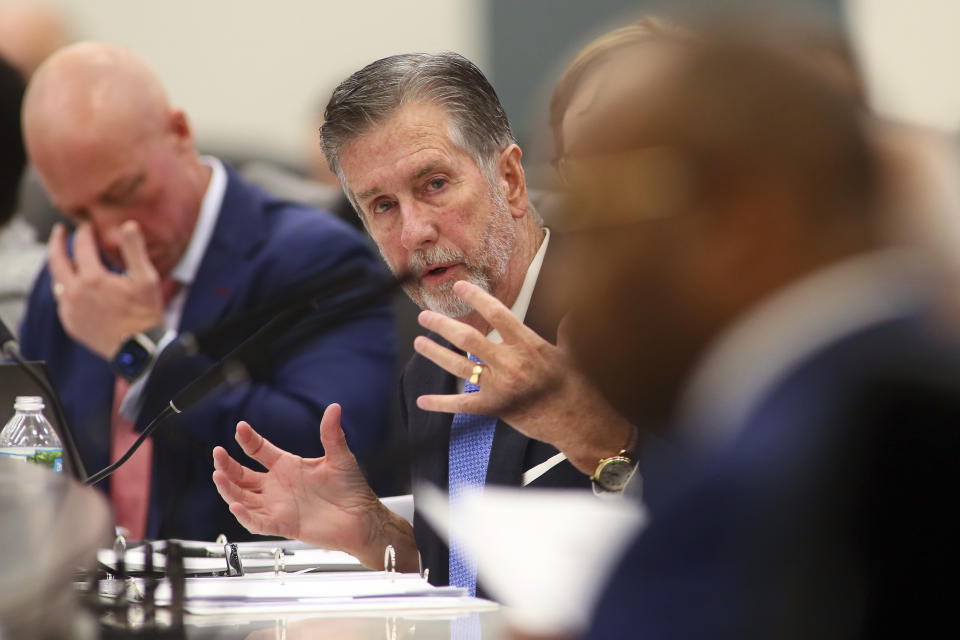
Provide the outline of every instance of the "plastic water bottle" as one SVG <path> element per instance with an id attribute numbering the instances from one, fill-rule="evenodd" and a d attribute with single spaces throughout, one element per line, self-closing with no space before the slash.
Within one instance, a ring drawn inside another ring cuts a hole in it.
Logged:
<path id="1" fill-rule="evenodd" d="M 0 455 L 48 467 L 60 474 L 63 469 L 62 445 L 55 431 L 43 413 L 43 398 L 38 396 L 17 396 L 14 405 L 15 413 L 0 433 Z"/>

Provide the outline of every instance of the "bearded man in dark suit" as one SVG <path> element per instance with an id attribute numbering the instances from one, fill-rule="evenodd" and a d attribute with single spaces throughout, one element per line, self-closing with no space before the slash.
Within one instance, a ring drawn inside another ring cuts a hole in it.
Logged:
<path id="1" fill-rule="evenodd" d="M 557 333 L 557 321 L 534 321 L 542 307 L 534 292 L 551 237 L 528 199 L 521 153 L 495 91 L 477 67 L 457 54 L 409 54 L 378 60 L 352 75 L 333 92 L 321 133 L 326 157 L 392 271 L 413 273 L 407 292 L 423 309 L 419 322 L 433 333 L 415 340 L 416 355 L 405 370 L 402 389 L 411 449 L 413 481 L 426 480 L 449 491 L 452 504 L 466 487 L 495 484 L 588 488 L 594 476 L 597 491 L 621 491 L 635 468 L 635 431 L 569 363 L 566 353 L 546 340 Z M 357 471 L 339 430 L 339 409 L 328 411 L 321 427 L 327 457 L 310 461 L 292 456 L 265 441 L 246 424 L 238 426 L 237 440 L 270 471 L 260 475 L 238 465 L 224 451 L 216 450 L 214 482 L 242 524 L 254 531 L 283 535 L 350 552 L 370 567 L 381 567 L 385 545 L 394 545 L 400 569 L 429 568 L 432 583 L 462 586 L 476 593 L 476 567 L 452 540 L 453 553 L 415 514 L 413 526 L 381 506 Z"/>

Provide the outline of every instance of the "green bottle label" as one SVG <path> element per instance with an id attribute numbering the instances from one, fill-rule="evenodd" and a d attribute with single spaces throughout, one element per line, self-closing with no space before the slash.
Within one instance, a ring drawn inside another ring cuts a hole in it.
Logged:
<path id="1" fill-rule="evenodd" d="M 63 469 L 62 454 L 62 449 L 37 449 L 33 456 L 28 456 L 27 461 L 53 469 L 56 473 L 61 473 Z"/>

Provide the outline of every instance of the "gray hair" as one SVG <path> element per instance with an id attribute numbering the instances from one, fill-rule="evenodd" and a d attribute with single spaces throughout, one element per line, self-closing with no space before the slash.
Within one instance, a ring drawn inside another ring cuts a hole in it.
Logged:
<path id="1" fill-rule="evenodd" d="M 326 107 L 324 124 L 321 129 L 322 148 L 331 170 L 335 172 L 348 195 L 353 200 L 341 170 L 340 153 L 345 145 L 374 126 L 385 121 L 405 104 L 420 101 L 443 106 L 451 116 L 450 138 L 454 144 L 469 153 L 488 180 L 493 180 L 495 161 L 500 152 L 516 141 L 505 112 L 493 88 L 480 70 L 471 61 L 455 53 L 447 52 L 434 55 L 421 53 L 395 55 L 375 61 L 350 76 L 335 89 Z"/>

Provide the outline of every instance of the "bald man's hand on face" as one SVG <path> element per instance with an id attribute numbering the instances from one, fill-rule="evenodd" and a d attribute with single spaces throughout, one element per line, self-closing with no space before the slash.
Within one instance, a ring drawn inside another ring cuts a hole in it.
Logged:
<path id="1" fill-rule="evenodd" d="M 49 243 L 49 267 L 60 320 L 68 335 L 105 359 L 111 359 L 128 336 L 162 325 L 164 305 L 158 273 L 150 261 L 142 234 L 134 221 L 128 221 L 121 226 L 120 252 L 125 266 L 125 274 L 110 272 L 102 262 L 91 224 L 80 224 L 75 233 L 72 259 L 67 250 L 67 233 L 61 224 L 54 228 Z"/>
<path id="2" fill-rule="evenodd" d="M 421 325 L 445 338 L 453 345 L 475 356 L 483 363 L 476 392 L 450 395 L 422 395 L 417 400 L 418 408 L 430 411 L 495 415 L 528 437 L 551 444 L 566 455 L 572 464 L 587 475 L 592 475 L 601 459 L 614 455 L 626 446 L 634 427 L 612 407 L 596 388 L 574 367 L 563 345 L 562 330 L 558 347 L 549 343 L 520 321 L 497 299 L 471 283 L 461 281 L 454 284 L 454 292 L 477 311 L 502 336 L 503 342 L 498 345 L 464 323 L 432 311 L 422 311 L 418 319 Z M 474 371 L 475 363 L 459 353 L 444 347 L 423 335 L 414 341 L 415 350 L 445 370 L 467 380 Z"/>

